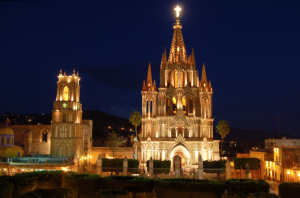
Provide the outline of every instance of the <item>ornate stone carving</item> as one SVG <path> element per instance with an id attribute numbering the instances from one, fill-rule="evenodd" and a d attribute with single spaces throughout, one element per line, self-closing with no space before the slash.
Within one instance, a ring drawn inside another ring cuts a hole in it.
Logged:
<path id="1" fill-rule="evenodd" d="M 171 127 L 178 127 L 179 125 L 183 127 L 189 127 L 189 124 L 186 118 L 186 117 L 183 112 L 182 109 L 178 109 L 176 114 L 170 126 Z"/>

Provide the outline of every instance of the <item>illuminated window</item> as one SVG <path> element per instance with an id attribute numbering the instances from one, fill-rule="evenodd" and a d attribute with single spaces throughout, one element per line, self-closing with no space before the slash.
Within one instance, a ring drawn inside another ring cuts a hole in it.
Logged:
<path id="1" fill-rule="evenodd" d="M 68 86 L 65 86 L 64 89 L 64 93 L 63 97 L 65 101 L 67 101 L 69 97 L 69 90 Z"/>
<path id="2" fill-rule="evenodd" d="M 170 103 L 169 99 L 166 99 L 166 114 L 169 115 L 170 113 Z"/>
<path id="3" fill-rule="evenodd" d="M 182 70 L 181 75 L 181 87 L 184 87 L 184 72 Z"/>
<path id="4" fill-rule="evenodd" d="M 178 136 L 179 134 L 184 135 L 182 133 L 182 129 L 179 125 L 178 130 Z"/>
<path id="5" fill-rule="evenodd" d="M 185 115 L 187 111 L 186 110 L 186 99 L 184 96 L 182 99 L 182 109 L 184 113 Z"/>
<path id="6" fill-rule="evenodd" d="M 172 100 L 172 108 L 173 114 L 176 114 L 177 110 L 177 102 L 175 97 L 173 97 Z"/>
<path id="7" fill-rule="evenodd" d="M 171 136 L 172 138 L 176 138 L 176 132 L 175 128 L 172 128 L 171 131 Z"/>

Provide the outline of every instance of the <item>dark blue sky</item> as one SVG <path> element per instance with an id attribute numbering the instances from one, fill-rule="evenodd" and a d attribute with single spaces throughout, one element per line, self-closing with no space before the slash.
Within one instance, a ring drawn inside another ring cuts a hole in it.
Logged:
<path id="1" fill-rule="evenodd" d="M 0 112 L 33 113 L 44 113 L 51 112 L 56 94 L 56 83 L 60 67 L 70 75 L 74 67 L 81 77 L 81 100 L 84 109 L 92 109 L 127 118 L 133 110 L 141 110 L 141 91 L 143 79 L 146 79 L 148 62 L 152 64 L 153 77 L 159 83 L 159 64 L 165 46 L 169 53 L 175 19 L 174 7 L 178 4 L 182 7 L 181 18 L 183 37 L 189 55 L 194 46 L 197 68 L 201 71 L 202 62 L 206 64 L 207 78 L 211 80 L 214 91 L 213 98 L 213 112 L 216 124 L 221 119 L 227 120 L 231 126 L 245 129 L 254 128 L 278 132 L 277 116 L 281 118 L 281 132 L 299 135 L 300 87 L 299 79 L 300 69 L 300 1 L 294 0 L 242 0 L 149 1 L 114 1 L 23 1 L 0 1 L 0 65 L 1 101 Z"/>

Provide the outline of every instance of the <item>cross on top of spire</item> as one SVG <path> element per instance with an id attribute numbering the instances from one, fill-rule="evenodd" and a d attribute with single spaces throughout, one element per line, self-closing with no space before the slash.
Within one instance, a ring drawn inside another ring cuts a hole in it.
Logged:
<path id="1" fill-rule="evenodd" d="M 176 11 L 176 17 L 179 18 L 179 13 L 181 10 L 181 9 L 177 4 L 177 7 L 173 9 Z"/>

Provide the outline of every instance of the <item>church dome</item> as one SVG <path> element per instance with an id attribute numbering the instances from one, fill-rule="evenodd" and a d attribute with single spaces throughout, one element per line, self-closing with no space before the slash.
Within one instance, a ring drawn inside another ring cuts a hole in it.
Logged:
<path id="1" fill-rule="evenodd" d="M 0 135 L 14 135 L 13 129 L 9 127 L 2 127 L 4 128 L 0 128 Z"/>

